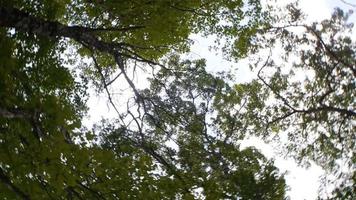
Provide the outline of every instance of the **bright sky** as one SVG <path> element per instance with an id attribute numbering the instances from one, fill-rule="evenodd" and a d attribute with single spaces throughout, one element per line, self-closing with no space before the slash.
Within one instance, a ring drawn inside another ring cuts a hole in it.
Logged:
<path id="1" fill-rule="evenodd" d="M 281 158 L 276 155 L 272 147 L 255 138 L 247 140 L 244 144 L 246 146 L 255 146 L 261 150 L 267 157 L 275 159 L 276 166 L 279 167 L 282 172 L 287 170 L 286 180 L 287 178 L 287 183 L 290 187 L 290 191 L 288 193 L 292 200 L 311 200 L 316 199 L 319 186 L 318 177 L 324 173 L 319 166 L 313 165 L 310 168 L 306 169 L 298 167 L 294 161 Z M 212 52 L 208 50 L 214 39 L 213 37 L 203 38 L 195 35 L 191 37 L 195 42 L 192 48 L 192 52 L 189 56 L 193 58 L 206 58 L 208 70 L 213 71 L 219 71 L 228 69 L 231 67 L 237 69 L 236 73 L 237 81 L 240 82 L 246 82 L 252 79 L 254 76 L 250 71 L 246 63 L 243 62 L 238 64 L 224 60 L 220 54 L 216 52 Z M 330 17 L 334 7 L 338 6 L 344 9 L 356 9 L 345 4 L 340 0 L 300 0 L 300 6 L 304 12 L 308 15 L 308 21 L 319 21 Z M 98 121 L 102 118 L 108 118 L 115 115 L 107 104 L 107 98 L 105 94 L 100 95 L 102 96 L 90 98 L 88 103 L 90 119 L 88 117 L 86 125 L 92 124 L 94 122 Z M 277 4 L 284 4 L 292 0 L 277 0 Z M 348 0 L 349 3 L 356 3 L 355 0 Z M 352 20 L 356 21 L 355 15 Z"/>

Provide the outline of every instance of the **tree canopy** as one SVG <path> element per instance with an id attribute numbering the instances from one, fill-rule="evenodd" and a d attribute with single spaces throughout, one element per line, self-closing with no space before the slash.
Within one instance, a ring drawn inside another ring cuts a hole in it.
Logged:
<path id="1" fill-rule="evenodd" d="M 348 14 L 338 8 L 330 20 L 310 25 L 303 24 L 301 11 L 291 4 L 283 17 L 271 8 L 264 9 L 259 0 L 130 0 L 126 1 L 96 0 L 54 1 L 0 0 L 0 197 L 4 199 L 285 199 L 287 188 L 283 173 L 254 147 L 240 148 L 241 141 L 249 136 L 260 136 L 269 141 L 287 134 L 286 151 L 303 164 L 312 160 L 339 177 L 333 194 L 335 198 L 352 199 L 354 194 L 355 171 L 353 167 L 355 160 L 355 43 L 347 33 L 353 25 L 347 23 Z M 204 59 L 191 60 L 182 58 L 181 54 L 189 51 L 191 43 L 189 36 L 195 33 L 218 36 L 216 42 L 225 41 L 224 51 L 227 57 L 237 60 L 255 56 L 255 62 L 251 62 L 251 68 L 256 70 L 257 78 L 249 83 L 235 84 L 229 73 L 212 74 L 207 71 Z M 87 113 L 88 92 L 93 87 L 98 94 L 104 93 L 110 106 L 115 112 L 115 118 L 96 122 L 93 128 L 83 126 L 83 118 Z M 136 76 L 147 81 L 146 86 L 139 86 L 134 80 Z M 280 46 L 282 58 L 273 55 L 272 50 Z M 339 170 L 340 163 L 347 163 L 347 172 Z M 119 89 L 128 86 L 123 95 Z M 298 34 L 292 29 L 303 29 Z M 297 74 L 308 74 L 301 79 Z"/>

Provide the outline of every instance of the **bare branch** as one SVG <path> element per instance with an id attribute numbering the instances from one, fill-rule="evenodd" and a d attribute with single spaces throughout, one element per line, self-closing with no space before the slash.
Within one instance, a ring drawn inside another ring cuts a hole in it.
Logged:
<path id="1" fill-rule="evenodd" d="M 353 4 L 348 2 L 344 0 L 339 0 L 345 4 L 350 6 L 356 8 L 356 4 Z"/>
<path id="2" fill-rule="evenodd" d="M 106 87 L 107 87 L 116 81 L 122 74 L 121 72 L 117 75 L 111 80 L 107 83 L 106 82 Z"/>
<path id="3" fill-rule="evenodd" d="M 101 80 L 104 85 L 104 88 L 106 92 L 110 103 L 113 107 L 117 114 L 120 115 L 120 113 L 112 99 L 111 94 L 107 86 L 106 80 L 105 77 L 102 72 L 102 68 L 99 65 L 95 57 L 93 51 L 91 56 L 94 63 L 94 65 L 98 72 L 100 76 Z"/>

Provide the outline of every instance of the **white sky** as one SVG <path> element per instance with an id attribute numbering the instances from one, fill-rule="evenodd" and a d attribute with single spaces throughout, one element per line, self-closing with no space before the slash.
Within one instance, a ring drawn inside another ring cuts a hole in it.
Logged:
<path id="1" fill-rule="evenodd" d="M 324 173 L 319 166 L 313 165 L 308 169 L 305 169 L 297 166 L 295 162 L 290 159 L 286 160 L 277 156 L 271 146 L 266 144 L 255 138 L 247 140 L 244 144 L 246 146 L 255 146 L 261 150 L 267 157 L 275 159 L 276 166 L 280 168 L 281 171 L 289 171 L 286 176 L 287 184 L 290 188 L 288 194 L 291 198 L 291 200 L 311 200 L 316 199 L 319 186 L 318 177 Z M 210 52 L 208 49 L 214 39 L 213 37 L 205 38 L 195 35 L 190 38 L 196 42 L 192 47 L 190 57 L 195 58 L 203 58 L 207 59 L 207 66 L 209 71 L 219 71 L 228 69 L 231 67 L 237 69 L 236 76 L 238 82 L 246 82 L 255 77 L 250 71 L 245 61 L 238 64 L 224 60 L 220 54 L 216 52 Z M 313 21 L 319 21 L 330 17 L 334 7 L 338 6 L 345 9 L 356 9 L 342 3 L 341 0 L 300 0 L 300 6 L 304 12 L 308 15 L 308 20 Z M 116 115 L 111 111 L 114 110 L 107 105 L 107 98 L 105 94 L 102 94 L 97 97 L 91 97 L 88 102 L 90 118 L 86 119 L 84 124 L 89 125 L 100 120 L 102 118 L 108 118 L 113 117 Z M 280 4 L 284 4 L 291 1 L 289 0 L 276 0 Z M 356 0 L 348 0 L 348 2 L 356 4 Z M 356 21 L 354 16 L 352 20 Z"/>

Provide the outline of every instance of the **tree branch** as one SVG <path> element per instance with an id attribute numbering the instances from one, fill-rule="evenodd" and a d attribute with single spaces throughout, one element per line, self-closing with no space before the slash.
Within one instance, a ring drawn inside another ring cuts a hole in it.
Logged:
<path id="1" fill-rule="evenodd" d="M 2 168 L 0 166 L 0 181 L 5 185 L 19 197 L 25 200 L 29 200 L 31 199 L 29 195 L 25 193 L 19 188 L 15 185 L 14 185 L 8 176 L 6 176 L 6 175 Z"/>
<path id="2" fill-rule="evenodd" d="M 18 109 L 8 110 L 9 109 L 0 108 L 0 117 L 8 119 L 12 119 L 16 118 L 27 119 L 31 117 L 31 115 L 29 115 L 29 114 Z"/>
<path id="3" fill-rule="evenodd" d="M 287 107 L 294 111 L 296 110 L 295 108 L 291 106 L 287 99 L 273 89 L 273 87 L 264 80 L 261 75 L 262 70 L 267 66 L 272 53 L 270 49 L 270 52 L 267 58 L 267 59 L 263 65 L 259 70 L 257 74 L 257 76 L 263 83 L 265 85 L 278 97 L 276 98 L 280 98 Z"/>
<path id="4" fill-rule="evenodd" d="M 353 4 L 348 2 L 344 0 L 339 0 L 345 4 L 350 6 L 356 8 L 356 4 Z"/>

